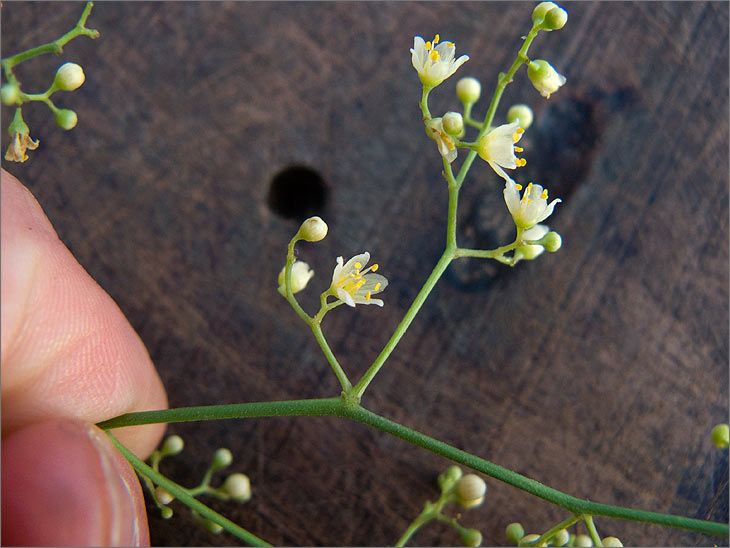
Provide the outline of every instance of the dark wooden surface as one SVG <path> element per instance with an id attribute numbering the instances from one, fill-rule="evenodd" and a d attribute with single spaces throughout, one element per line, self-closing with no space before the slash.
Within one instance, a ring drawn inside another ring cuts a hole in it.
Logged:
<path id="1" fill-rule="evenodd" d="M 300 255 L 317 270 L 313 289 L 301 298 L 311 311 L 337 257 L 369 249 L 390 280 L 385 308 L 339 309 L 328 317 L 324 329 L 347 371 L 356 379 L 380 350 L 441 252 L 447 200 L 438 157 L 420 127 L 418 82 L 408 52 L 414 34 L 440 34 L 472 57 L 459 73 L 481 77 L 488 97 L 497 73 L 509 65 L 530 22 L 531 4 L 507 3 L 98 3 L 89 22 L 103 33 L 99 41 L 79 39 L 67 47 L 64 59 L 82 63 L 88 77 L 83 87 L 58 103 L 78 111 L 79 127 L 64 134 L 41 107 L 28 108 L 27 120 L 42 145 L 25 165 L 2 164 L 31 188 L 72 252 L 119 304 L 144 339 L 175 406 L 333 395 L 338 387 L 315 343 L 274 287 L 288 240 L 299 222 L 276 215 L 267 201 L 272 178 L 289 165 L 306 165 L 321 175 L 330 191 L 320 212 L 330 225 L 329 238 L 317 245 L 301 245 Z M 528 165 L 517 177 L 542 182 L 564 199 L 551 223 L 565 238 L 562 251 L 512 270 L 474 261 L 453 265 L 363 400 L 374 410 L 580 497 L 717 520 L 728 520 L 727 455 L 708 444 L 709 429 L 728 414 L 728 3 L 574 3 L 566 29 L 539 36 L 531 54 L 552 61 L 568 78 L 568 84 L 546 103 L 530 86 L 523 72 L 508 90 L 498 116 L 514 101 L 534 104 L 537 121 L 525 139 Z M 189 450 L 164 468 L 175 480 L 197 482 L 214 447 L 231 447 L 237 469 L 250 474 L 255 494 L 250 505 L 213 505 L 272 543 L 292 545 L 380 545 L 392 543 L 435 491 L 434 479 L 446 461 L 362 426 L 331 419 L 295 418 L 172 426 L 185 437 Z M 462 193 L 459 243 L 475 247 L 508 240 L 508 218 L 492 171 L 479 161 Z M 463 521 L 484 531 L 486 544 L 504 544 L 504 525 L 518 519 L 530 530 L 543 531 L 566 513 L 505 485 L 490 480 L 487 503 Z M 82 4 L 6 3 L 2 6 L 3 55 L 64 33 L 75 22 Z M 621 537 L 627 545 L 708 545 L 722 540 L 651 526 L 598 519 L 599 530 Z M 152 543 L 167 545 L 235 544 L 234 538 L 202 532 L 180 507 L 171 522 L 150 514 Z M 27 86 L 44 86 L 59 60 L 49 57 L 24 64 L 17 71 Z M 454 533 L 433 525 L 417 536 L 417 544 L 458 544 Z M 455 108 L 453 79 L 434 92 L 433 112 Z"/>

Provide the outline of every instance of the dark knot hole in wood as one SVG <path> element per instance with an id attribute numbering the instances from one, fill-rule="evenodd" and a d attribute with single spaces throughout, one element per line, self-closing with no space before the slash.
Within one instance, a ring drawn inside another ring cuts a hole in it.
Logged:
<path id="1" fill-rule="evenodd" d="M 299 165 L 295 165 L 284 168 L 272 178 L 267 199 L 268 205 L 273 212 L 284 218 L 302 221 L 311 216 L 322 214 L 326 206 L 329 190 L 327 185 L 319 173 L 310 167 Z"/>

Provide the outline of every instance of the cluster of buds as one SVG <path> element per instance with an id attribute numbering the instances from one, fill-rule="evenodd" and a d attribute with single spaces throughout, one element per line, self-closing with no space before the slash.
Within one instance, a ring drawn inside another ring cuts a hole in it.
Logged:
<path id="1" fill-rule="evenodd" d="M 243 503 L 248 502 L 251 498 L 251 486 L 250 479 L 244 473 L 235 473 L 228 475 L 219 487 L 211 487 L 211 481 L 214 474 L 230 466 L 233 461 L 233 456 L 230 450 L 226 448 L 219 448 L 215 452 L 201 482 L 198 486 L 190 488 L 181 488 L 193 497 L 208 495 L 223 500 L 232 500 Z M 159 472 L 159 464 L 164 458 L 181 454 L 184 448 L 184 441 L 179 435 L 173 435 L 166 438 L 160 448 L 153 453 L 149 460 L 153 469 Z M 148 478 L 143 477 L 146 486 L 164 519 L 172 518 L 174 512 L 169 505 L 176 499 L 171 492 L 160 486 L 155 487 Z M 221 526 L 193 512 L 193 514 L 204 528 L 213 533 L 219 533 L 223 530 Z"/>
<path id="2" fill-rule="evenodd" d="M 76 63 L 66 62 L 57 69 L 53 82 L 47 91 L 42 94 L 29 96 L 22 91 L 17 79 L 3 84 L 0 88 L 0 99 L 5 106 L 16 106 L 15 116 L 7 129 L 11 139 L 4 158 L 9 161 L 22 162 L 28 160 L 27 151 L 36 149 L 40 142 L 31 138 L 29 129 L 22 116 L 22 105 L 27 101 L 40 100 L 46 103 L 53 113 L 57 125 L 65 130 L 71 130 L 77 125 L 78 119 L 76 112 L 70 109 L 56 107 L 50 100 L 50 96 L 57 91 L 73 91 L 81 87 L 85 80 L 85 75 L 82 67 Z"/>
<path id="3" fill-rule="evenodd" d="M 560 547 L 581 547 L 588 548 L 594 546 L 591 537 L 585 534 L 574 534 L 563 528 L 551 534 L 548 538 L 536 533 L 525 534 L 524 528 L 520 522 L 509 523 L 505 530 L 505 534 L 508 541 L 511 545 L 522 547 L 534 546 L 541 547 L 551 546 Z M 622 547 L 623 545 L 619 539 L 612 536 L 602 538 L 601 543 L 603 547 Z"/>
<path id="4" fill-rule="evenodd" d="M 442 494 L 438 503 L 454 503 L 466 510 L 476 508 L 482 505 L 485 499 L 487 491 L 487 485 L 481 477 L 475 474 L 468 474 L 464 475 L 460 467 L 452 465 L 439 475 L 437 482 Z M 483 537 L 481 532 L 476 529 L 462 527 L 457 520 L 461 516 L 459 515 L 451 521 L 452 526 L 456 529 L 464 546 L 469 547 L 476 547 L 481 545 Z"/>

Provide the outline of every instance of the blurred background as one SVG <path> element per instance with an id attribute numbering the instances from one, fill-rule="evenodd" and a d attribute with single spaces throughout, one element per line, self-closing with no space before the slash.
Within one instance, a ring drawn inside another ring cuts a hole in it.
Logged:
<path id="1" fill-rule="evenodd" d="M 60 59 L 45 55 L 15 69 L 26 90 L 45 90 L 57 66 L 68 60 L 83 65 L 87 81 L 76 93 L 58 94 L 57 105 L 78 111 L 78 127 L 64 133 L 41 104 L 23 109 L 39 147 L 25 164 L 2 164 L 33 191 L 69 249 L 121 307 L 146 344 L 175 406 L 332 396 L 339 388 L 314 340 L 275 289 L 288 242 L 303 218 L 318 213 L 329 223 L 330 235 L 320 244 L 300 244 L 299 254 L 317 273 L 299 301 L 314 312 L 320 292 L 328 285 L 335 258 L 369 250 L 390 282 L 383 307 L 339 308 L 326 319 L 324 331 L 350 377 L 357 379 L 380 351 L 443 250 L 447 197 L 436 147 L 423 132 L 418 105 L 421 88 L 408 54 L 415 34 L 452 40 L 471 60 L 431 94 L 434 116 L 459 107 L 454 91 L 458 77 L 472 75 L 483 81 L 483 98 L 474 110 L 482 118 L 499 71 L 508 69 L 531 23 L 532 3 L 131 3 L 99 2 L 87 25 L 102 31 L 100 40 L 75 39 Z M 709 430 L 728 416 L 728 3 L 565 3 L 571 19 L 563 30 L 539 35 L 529 55 L 549 60 L 569 82 L 546 102 L 521 71 L 502 99 L 496 122 L 517 102 L 532 104 L 536 119 L 523 141 L 528 165 L 515 175 L 522 182 L 536 180 L 564 200 L 549 221 L 564 238 L 560 252 L 514 268 L 473 260 L 454 262 L 363 400 L 368 408 L 574 495 L 610 503 L 721 521 L 728 520 L 728 453 L 711 446 Z M 361 425 L 326 418 L 280 418 L 171 425 L 187 442 L 185 453 L 162 464 L 162 471 L 185 486 L 199 482 L 215 447 L 230 447 L 235 469 L 250 475 L 255 497 L 246 505 L 211 503 L 214 508 L 272 543 L 288 545 L 391 545 L 437 491 L 435 479 L 449 462 Z M 496 175 L 478 159 L 461 194 L 458 243 L 466 247 L 492 247 L 512 240 L 512 229 Z M 520 520 L 529 532 L 542 532 L 567 515 L 565 511 L 491 479 L 486 504 L 465 514 L 463 524 L 483 530 L 486 545 L 505 544 L 504 526 Z M 3 56 L 54 39 L 74 26 L 82 3 L 8 2 L 2 5 Z M 180 504 L 167 522 L 149 505 L 153 545 L 234 545 L 236 539 L 203 531 Z M 598 518 L 599 531 L 633 545 L 711 545 L 722 540 L 659 527 Z M 414 545 L 458 545 L 455 532 L 434 524 L 415 536 Z M 3 151 L 11 110 L 3 107 Z"/>

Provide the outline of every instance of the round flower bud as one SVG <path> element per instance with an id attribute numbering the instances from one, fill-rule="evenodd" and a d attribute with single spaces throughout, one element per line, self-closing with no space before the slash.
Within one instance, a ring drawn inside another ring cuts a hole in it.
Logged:
<path id="1" fill-rule="evenodd" d="M 567 11 L 557 6 L 552 9 L 548 10 L 544 18 L 542 29 L 547 31 L 558 30 L 564 27 L 568 19 Z"/>
<path id="2" fill-rule="evenodd" d="M 557 532 L 553 538 L 552 542 L 554 546 L 558 546 L 559 547 L 564 546 L 568 543 L 570 539 L 570 535 L 566 529 L 562 529 Z"/>
<path id="3" fill-rule="evenodd" d="M 581 548 L 589 548 L 593 546 L 592 539 L 588 535 L 582 534 L 576 536 L 574 540 L 574 546 Z"/>
<path id="4" fill-rule="evenodd" d="M 227 477 L 222 487 L 233 499 L 243 503 L 251 499 L 251 492 L 250 479 L 244 474 L 238 472 Z"/>
<path id="5" fill-rule="evenodd" d="M 456 112 L 447 112 L 442 119 L 443 127 L 447 134 L 454 136 L 458 136 L 462 133 L 464 129 L 464 125 L 463 118 L 461 114 Z"/>
<path id="6" fill-rule="evenodd" d="M 14 105 L 18 100 L 20 96 L 20 90 L 17 84 L 13 83 L 5 83 L 0 88 L 0 99 L 2 103 L 8 106 Z"/>
<path id="7" fill-rule="evenodd" d="M 219 534 L 223 531 L 223 527 L 216 523 L 210 520 L 205 519 L 204 523 L 204 527 L 210 532 L 214 534 Z"/>
<path id="8" fill-rule="evenodd" d="M 455 465 L 451 465 L 443 472 L 439 475 L 437 481 L 440 489 L 444 492 L 452 488 L 457 481 L 462 477 L 463 473 L 460 467 Z"/>
<path id="9" fill-rule="evenodd" d="M 170 519 L 173 515 L 173 509 L 166 506 L 165 506 L 160 509 L 162 519 Z"/>
<path id="10" fill-rule="evenodd" d="M 558 5 L 553 2 L 549 1 L 545 1 L 540 3 L 534 8 L 532 16 L 533 23 L 537 23 L 544 19 L 547 12 L 555 8 L 558 8 Z"/>
<path id="11" fill-rule="evenodd" d="M 310 242 L 315 242 L 320 241 L 325 238 L 328 232 L 328 226 L 320 217 L 316 216 L 307 219 L 303 222 L 299 230 L 299 234 L 303 240 Z"/>
<path id="12" fill-rule="evenodd" d="M 180 436 L 176 435 L 171 435 L 165 439 L 160 451 L 163 456 L 169 456 L 176 455 L 182 452 L 184 448 L 184 441 Z"/>
<path id="13" fill-rule="evenodd" d="M 605 547 L 610 547 L 614 548 L 623 547 L 623 545 L 621 541 L 616 537 L 610 536 L 602 539 L 602 545 Z"/>
<path id="14" fill-rule="evenodd" d="M 464 77 L 459 80 L 456 85 L 456 94 L 460 101 L 465 104 L 473 104 L 477 102 L 481 94 L 481 84 L 476 78 L 470 77 Z"/>
<path id="15" fill-rule="evenodd" d="M 521 538 L 518 544 L 518 546 L 526 546 L 540 538 L 540 535 L 536 534 L 528 534 Z"/>
<path id="16" fill-rule="evenodd" d="M 155 497 L 158 502 L 163 505 L 167 505 L 174 500 L 174 496 L 161 486 L 157 486 L 155 490 Z"/>
<path id="17" fill-rule="evenodd" d="M 547 251 L 552 253 L 557 251 L 561 248 L 562 244 L 562 238 L 557 232 L 551 231 L 541 238 L 540 243 Z"/>
<path id="18" fill-rule="evenodd" d="M 566 82 L 566 78 L 558 73 L 546 60 L 537 60 L 529 63 L 528 68 L 528 76 L 534 86 L 543 97 L 549 98 L 551 94 L 557 91 Z"/>
<path id="19" fill-rule="evenodd" d="M 230 465 L 233 459 L 231 451 L 225 448 L 220 448 L 215 451 L 212 462 L 211 467 L 212 469 L 216 470 L 224 468 Z"/>
<path id="20" fill-rule="evenodd" d="M 77 124 L 78 119 L 76 114 L 73 110 L 67 109 L 59 109 L 55 114 L 55 119 L 58 126 L 65 130 L 70 130 L 74 128 Z"/>
<path id="21" fill-rule="evenodd" d="M 302 261 L 295 261 L 291 270 L 291 275 L 292 293 L 297 293 L 305 289 L 308 283 L 314 275 L 314 271 L 310 269 L 308 264 Z M 280 287 L 283 293 L 285 284 L 286 266 L 279 272 L 278 281 Z"/>
<path id="22" fill-rule="evenodd" d="M 726 448 L 730 445 L 730 426 L 727 424 L 718 424 L 712 429 L 711 434 L 711 438 L 716 447 L 721 449 Z"/>
<path id="23" fill-rule="evenodd" d="M 54 81 L 55 86 L 59 89 L 67 91 L 72 91 L 79 88 L 85 82 L 85 75 L 81 66 L 75 63 L 67 62 L 59 67 L 56 73 Z"/>
<path id="24" fill-rule="evenodd" d="M 467 474 L 459 479 L 455 490 L 459 504 L 466 508 L 471 508 L 477 506 L 482 503 L 487 490 L 486 482 L 476 474 Z"/>
<path id="25" fill-rule="evenodd" d="M 524 531 L 522 524 L 518 522 L 514 522 L 509 524 L 505 529 L 505 533 L 508 540 L 511 544 L 517 545 L 521 539 L 525 536 Z"/>
<path id="26" fill-rule="evenodd" d="M 480 531 L 475 529 L 466 529 L 461 532 L 461 539 L 464 546 L 472 548 L 475 548 L 481 545 L 482 541 L 482 535 Z"/>
<path id="27" fill-rule="evenodd" d="M 511 106 L 507 113 L 507 123 L 513 123 L 517 122 L 522 129 L 525 130 L 531 126 L 534 119 L 532 108 L 525 104 L 518 104 Z"/>

